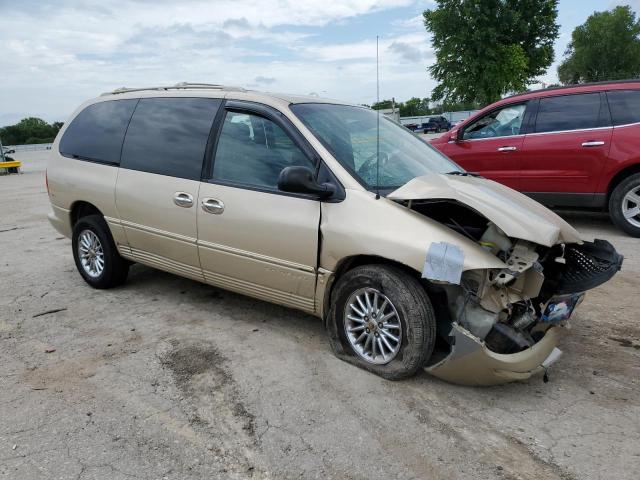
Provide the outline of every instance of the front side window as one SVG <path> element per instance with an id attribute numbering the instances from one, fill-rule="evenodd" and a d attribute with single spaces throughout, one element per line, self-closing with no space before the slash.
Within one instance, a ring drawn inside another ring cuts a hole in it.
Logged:
<path id="1" fill-rule="evenodd" d="M 59 150 L 62 155 L 92 161 L 116 165 L 120 162 L 120 154 L 126 129 L 138 100 L 120 100 L 99 102 L 88 106 L 76 116 L 67 128 L 60 142 Z"/>
<path id="2" fill-rule="evenodd" d="M 640 90 L 617 90 L 607 92 L 607 95 L 612 117 L 613 125 L 622 125 L 640 122 Z"/>
<path id="3" fill-rule="evenodd" d="M 400 125 L 368 108 L 344 105 L 308 103 L 291 105 L 291 109 L 338 161 L 369 189 L 396 189 L 416 177 L 434 173 L 444 173 L 462 170 L 459 166 L 425 142 Z"/>
<path id="4" fill-rule="evenodd" d="M 228 111 L 221 130 L 213 166 L 212 180 L 273 190 L 277 190 L 278 179 L 281 172 L 286 166 L 306 166 L 313 169 L 315 165 L 294 143 L 288 135 L 276 124 L 267 118 L 249 113 Z"/>
<path id="5" fill-rule="evenodd" d="M 493 111 L 472 123 L 464 130 L 463 139 L 480 139 L 487 138 L 511 136 L 520 134 L 523 120 L 526 108 L 525 104 L 512 105 Z"/>
<path id="6" fill-rule="evenodd" d="M 129 169 L 194 180 L 200 180 L 207 142 L 214 118 L 221 103 L 221 99 L 201 98 L 145 98 L 140 100 L 130 123 L 123 146 L 121 166 Z"/>
<path id="7" fill-rule="evenodd" d="M 536 123 L 536 132 L 549 132 L 596 128 L 600 125 L 600 116 L 601 102 L 599 93 L 566 95 L 544 98 L 540 100 Z"/>

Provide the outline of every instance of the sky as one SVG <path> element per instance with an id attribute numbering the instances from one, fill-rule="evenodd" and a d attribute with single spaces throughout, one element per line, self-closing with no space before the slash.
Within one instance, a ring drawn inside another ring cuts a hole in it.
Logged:
<path id="1" fill-rule="evenodd" d="M 436 83 L 429 77 L 427 69 L 434 59 L 429 36 L 422 23 L 422 11 L 435 5 L 433 0 L 180 0 L 54 0 L 0 0 L 0 125 L 12 124 L 27 116 L 37 116 L 49 121 L 64 121 L 81 102 L 124 85 L 130 87 L 169 85 L 184 81 L 225 84 L 266 91 L 311 94 L 371 105 L 376 99 L 376 34 L 379 38 L 380 99 L 394 97 L 400 102 L 414 96 L 427 97 Z M 556 60 L 541 81 L 551 83 L 557 81 L 556 69 L 570 39 L 572 30 L 592 13 L 627 3 L 640 12 L 640 0 L 560 0 L 558 20 L 561 27 L 555 49 Z"/>

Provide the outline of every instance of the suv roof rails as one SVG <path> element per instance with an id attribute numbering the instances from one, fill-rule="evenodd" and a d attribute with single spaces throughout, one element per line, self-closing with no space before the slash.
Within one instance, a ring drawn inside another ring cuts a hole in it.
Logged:
<path id="1" fill-rule="evenodd" d="M 160 91 L 187 89 L 210 89 L 226 91 L 246 91 L 246 89 L 240 87 L 228 86 L 218 84 L 200 83 L 181 82 L 174 85 L 166 86 L 143 87 L 133 88 L 122 87 L 109 92 L 102 93 L 101 96 L 114 95 L 132 92 L 155 90 Z"/>
<path id="2" fill-rule="evenodd" d="M 630 83 L 640 83 L 640 79 L 636 78 L 634 79 L 615 80 L 605 81 L 591 82 L 576 84 L 572 84 L 560 86 L 555 86 L 523 92 L 508 96 L 503 99 L 505 99 L 517 97 L 523 95 L 548 91 L 553 91 L 573 88 L 594 86 L 603 85 L 610 85 Z"/>

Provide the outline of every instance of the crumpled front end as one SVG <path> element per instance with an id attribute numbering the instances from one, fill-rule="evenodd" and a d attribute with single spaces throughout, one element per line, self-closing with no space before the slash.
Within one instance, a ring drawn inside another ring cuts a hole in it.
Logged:
<path id="1" fill-rule="evenodd" d="M 479 243 L 503 259 L 507 267 L 503 269 L 475 270 L 464 272 L 458 284 L 430 279 L 446 303 L 446 316 L 440 316 L 438 327 L 439 340 L 435 354 L 426 369 L 431 374 L 455 383 L 478 385 L 490 385 L 525 379 L 546 370 L 562 355 L 557 344 L 574 310 L 583 300 L 585 291 L 606 282 L 621 268 L 622 258 L 608 241 L 600 240 L 578 244 L 561 244 L 548 248 L 527 241 L 509 238 L 491 223 Z"/>
<path id="2" fill-rule="evenodd" d="M 462 172 L 452 172 L 456 175 L 428 175 L 416 178 L 390 194 L 388 198 L 458 234 L 465 242 L 472 241 L 476 250 L 489 254 L 502 263 L 498 268 L 466 268 L 468 248 L 464 251 L 459 247 L 460 242 L 436 241 L 428 245 L 425 264 L 422 274 L 436 311 L 438 336 L 435 350 L 425 370 L 454 383 L 487 385 L 528 378 L 535 373 L 547 369 L 562 354 L 557 348 L 558 339 L 576 307 L 582 302 L 586 291 L 607 281 L 621 268 L 622 258 L 607 241 L 582 242 L 577 231 L 557 215 L 531 199 L 502 185 Z"/>

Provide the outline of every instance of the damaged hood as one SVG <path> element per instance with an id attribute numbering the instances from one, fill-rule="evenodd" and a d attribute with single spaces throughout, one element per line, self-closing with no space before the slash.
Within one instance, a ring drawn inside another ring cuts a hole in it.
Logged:
<path id="1" fill-rule="evenodd" d="M 440 174 L 431 174 L 415 178 L 391 193 L 386 197 L 393 200 L 454 200 L 477 211 L 501 229 L 507 236 L 525 240 L 549 247 L 558 243 L 572 243 L 581 242 L 578 232 L 560 217 L 537 202 L 518 192 L 493 181 L 478 177 Z"/>

